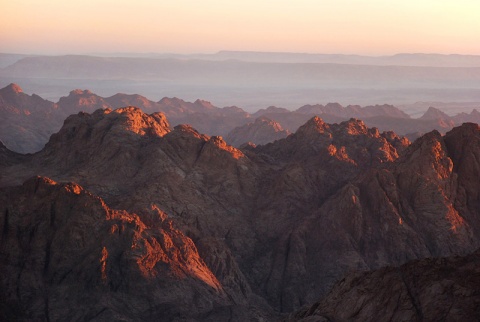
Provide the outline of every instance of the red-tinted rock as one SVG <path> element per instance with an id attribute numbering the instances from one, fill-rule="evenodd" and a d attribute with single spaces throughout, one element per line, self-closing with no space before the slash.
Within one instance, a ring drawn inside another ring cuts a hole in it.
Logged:
<path id="1" fill-rule="evenodd" d="M 41 153 L 2 166 L 1 186 L 17 184 L 33 174 L 50 175 L 54 180 L 75 181 L 101 197 L 112 207 L 144 215 L 140 218 L 148 227 L 155 222 L 154 209 L 166 214 L 178 230 L 198 245 L 199 255 L 235 304 L 229 312 L 240 320 L 238 309 L 248 307 L 249 312 L 269 312 L 269 305 L 279 311 L 290 312 L 327 294 L 332 285 L 349 271 L 375 269 L 388 265 L 400 265 L 408 261 L 427 257 L 469 253 L 480 246 L 476 206 L 478 173 L 477 143 L 478 129 L 467 125 L 453 131 L 444 138 L 437 132 L 431 132 L 412 144 L 391 132 L 380 133 L 377 128 L 368 128 L 364 122 L 354 119 L 337 124 L 327 124 L 319 118 L 312 118 L 294 134 L 263 146 L 245 148 L 241 151 L 230 146 L 220 137 L 204 135 L 187 125 L 179 125 L 169 132 L 162 116 L 146 115 L 134 107 L 114 111 L 100 110 L 92 114 L 80 113 L 69 118 L 62 129 Z M 177 310 L 176 303 L 171 303 L 170 309 Z M 101 248 L 99 255 L 109 257 Z"/>
<path id="2" fill-rule="evenodd" d="M 136 214 L 113 210 L 106 206 L 102 199 L 94 196 L 76 184 L 58 184 L 49 179 L 37 177 L 27 181 L 23 186 L 1 190 L 0 224 L 2 253 L 0 257 L 2 296 L 1 314 L 3 318 L 38 320 L 112 319 L 143 320 L 171 320 L 175 318 L 192 318 L 210 315 L 218 306 L 231 305 L 221 285 L 199 256 L 193 242 L 173 226 L 164 214 L 158 214 L 154 224 L 148 227 Z"/>

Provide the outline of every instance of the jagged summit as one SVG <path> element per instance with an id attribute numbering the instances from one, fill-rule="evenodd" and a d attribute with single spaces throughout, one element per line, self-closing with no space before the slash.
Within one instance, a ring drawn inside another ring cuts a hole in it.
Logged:
<path id="1" fill-rule="evenodd" d="M 137 107 L 126 107 L 117 109 L 99 109 L 92 113 L 81 112 L 70 116 L 66 119 L 63 126 L 58 133 L 52 135 L 45 147 L 36 157 L 40 160 L 44 160 L 45 156 L 55 156 L 51 161 L 55 163 L 57 170 L 68 168 L 84 166 L 88 168 L 88 162 L 94 162 L 96 167 L 104 168 L 106 172 L 111 167 L 120 166 L 127 161 L 132 152 L 137 150 L 141 143 L 159 138 L 170 132 L 170 126 L 164 114 L 160 113 L 147 114 Z M 107 160 L 115 160 L 114 164 L 108 164 Z"/>
<path id="2" fill-rule="evenodd" d="M 295 135 L 300 135 L 304 136 L 309 137 L 313 135 L 314 136 L 320 133 L 324 133 L 328 131 L 329 129 L 329 125 L 323 121 L 324 120 L 317 116 L 315 116 L 312 118 L 299 128 L 295 133 Z"/>
<path id="3" fill-rule="evenodd" d="M 367 134 L 368 129 L 364 122 L 361 120 L 353 118 L 350 119 L 350 120 L 340 123 L 340 127 L 345 130 L 347 134 L 354 135 Z"/>
<path id="4" fill-rule="evenodd" d="M 400 154 L 409 144 L 408 140 L 398 137 L 395 133 L 389 132 L 380 133 L 377 128 L 368 128 L 362 120 L 352 119 L 339 123 L 327 124 L 320 117 L 316 116 L 308 121 L 295 132 L 286 138 L 264 146 L 257 147 L 256 149 L 265 153 L 273 155 L 282 160 L 285 156 L 297 158 L 303 162 L 311 158 L 324 161 L 331 169 L 330 175 L 343 171 L 343 174 L 338 173 L 338 177 L 348 177 L 366 167 L 396 160 Z M 341 166 L 336 162 L 340 161 Z"/>
<path id="5" fill-rule="evenodd" d="M 95 134 L 104 137 L 102 140 L 98 140 L 99 143 L 106 140 L 105 135 L 117 135 L 121 137 L 124 133 L 133 133 L 142 136 L 154 136 L 161 137 L 170 131 L 170 126 L 164 114 L 159 112 L 154 113 L 149 115 L 143 112 L 139 107 L 129 106 L 112 110 L 111 108 L 99 109 L 91 114 L 83 112 L 69 116 L 65 121 L 64 125 L 60 132 L 51 137 L 64 137 L 70 140 L 80 138 L 95 142 Z"/>

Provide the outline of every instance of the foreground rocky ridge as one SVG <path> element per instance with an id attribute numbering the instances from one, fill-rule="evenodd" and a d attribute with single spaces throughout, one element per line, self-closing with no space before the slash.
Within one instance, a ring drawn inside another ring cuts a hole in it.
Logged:
<path id="1" fill-rule="evenodd" d="M 388 104 L 362 107 L 357 105 L 343 106 L 337 103 L 320 104 L 303 106 L 294 111 L 272 106 L 251 114 L 236 106 L 219 108 L 204 100 L 188 102 L 178 98 L 164 98 L 156 102 L 139 95 L 117 94 L 110 97 L 101 97 L 88 90 L 72 90 L 68 96 L 62 97 L 55 103 L 43 99 L 37 95 L 26 95 L 17 84 L 12 84 L 0 90 L 0 138 L 7 147 L 19 153 L 31 153 L 41 150 L 51 134 L 60 130 L 64 119 L 71 114 L 76 114 L 81 111 L 91 113 L 98 109 L 113 109 L 128 106 L 137 106 L 147 113 L 162 112 L 167 116 L 172 125 L 190 124 L 201 133 L 226 137 L 228 143 L 237 147 L 245 143 L 264 144 L 286 136 L 295 131 L 308 120 L 314 116 L 321 116 L 323 120 L 331 123 L 345 121 L 351 118 L 360 118 L 370 127 L 376 127 L 383 131 L 392 130 L 413 140 L 422 134 L 436 129 L 443 134 L 454 126 L 467 122 L 480 122 L 480 113 L 474 109 L 470 114 L 462 113 L 451 117 L 432 107 L 419 119 L 413 119 L 396 107 Z M 269 119 L 272 123 L 265 124 L 261 119 Z M 251 122 L 254 126 L 249 126 Z"/>
<path id="2" fill-rule="evenodd" d="M 181 320 L 201 316 L 208 320 L 222 320 L 234 317 L 242 319 L 251 317 L 251 312 L 247 308 L 243 314 L 228 309 L 233 303 L 215 276 L 200 257 L 192 240 L 173 227 L 172 223 L 163 212 L 155 209 L 142 220 L 136 214 L 112 210 L 105 203 L 76 184 L 58 184 L 47 178 L 37 177 L 26 181 L 23 185 L 0 193 L 2 218 L 0 228 L 2 232 L 2 242 L 0 262 L 2 290 L 0 312 L 3 320 L 146 320 Z"/>
<path id="3" fill-rule="evenodd" d="M 480 319 L 480 252 L 479 251 L 464 257 L 432 258 L 414 261 L 399 267 L 387 267 L 372 272 L 351 274 L 337 283 L 327 297 L 316 303 L 293 314 L 285 320 L 310 322 L 319 321 L 431 321 L 471 321 Z"/>
<path id="4" fill-rule="evenodd" d="M 241 150 L 229 146 L 221 137 L 204 135 L 184 124 L 171 129 L 163 114 L 147 115 L 137 108 L 128 107 L 115 110 L 98 110 L 91 114 L 82 113 L 69 117 L 61 131 L 53 137 L 43 150 L 33 155 L 19 156 L 5 149 L 1 151 L 1 187 L 20 185 L 31 176 L 42 175 L 57 181 L 74 181 L 102 198 L 109 207 L 135 213 L 142 222 L 150 222 L 153 209 L 159 209 L 195 247 L 198 254 L 220 285 L 228 300 L 218 294 L 214 296 L 222 312 L 237 312 L 235 308 L 248 308 L 250 316 L 269 316 L 271 308 L 277 312 L 291 312 L 320 298 L 348 271 L 377 269 L 386 265 L 400 265 L 411 260 L 434 256 L 465 255 L 480 247 L 478 197 L 480 130 L 477 124 L 464 124 L 443 136 L 434 131 L 411 143 L 392 132 L 381 132 L 356 119 L 329 125 L 318 117 L 312 118 L 287 138 L 259 147 L 247 146 Z M 191 317 L 201 320 L 208 317 L 203 314 L 214 307 L 193 312 Z M 189 295 L 188 305 L 205 307 Z"/>

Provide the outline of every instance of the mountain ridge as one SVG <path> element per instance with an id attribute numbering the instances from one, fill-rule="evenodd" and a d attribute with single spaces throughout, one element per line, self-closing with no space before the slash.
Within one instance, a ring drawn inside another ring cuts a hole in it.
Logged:
<path id="1" fill-rule="evenodd" d="M 452 117 L 424 117 L 420 119 L 412 119 L 399 109 L 391 105 L 361 106 L 353 105 L 345 107 L 337 103 L 310 105 L 303 106 L 294 111 L 273 107 L 262 109 L 252 115 L 235 106 L 219 108 L 207 101 L 197 100 L 192 103 L 176 98 L 164 98 L 157 102 L 152 101 L 140 95 L 118 94 L 108 97 L 101 97 L 88 90 L 74 90 L 56 103 L 46 100 L 34 94 L 30 96 L 22 92 L 20 86 L 12 84 L 0 92 L 0 112 L 2 117 L 2 130 L 0 137 L 6 145 L 18 152 L 35 152 L 41 149 L 50 135 L 59 130 L 65 118 L 69 115 L 84 111 L 92 112 L 98 108 L 118 108 L 128 106 L 137 106 L 150 113 L 160 111 L 166 114 L 173 126 L 184 123 L 190 124 L 203 133 L 225 137 L 259 117 L 266 117 L 277 123 L 286 131 L 293 132 L 314 115 L 319 115 L 330 123 L 345 121 L 352 117 L 361 118 L 371 127 L 377 127 L 383 131 L 392 130 L 413 140 L 423 133 L 436 129 L 444 133 L 455 125 L 468 121 L 480 121 L 480 114 L 474 110 L 470 114 L 462 113 Z M 272 131 L 272 135 L 253 144 L 263 144 L 278 138 Z M 18 89 L 15 91 L 7 90 L 14 87 Z M 7 95 L 1 94 L 6 92 L 11 93 Z"/>
<path id="2" fill-rule="evenodd" d="M 290 136 L 265 145 L 235 149 L 218 136 L 207 136 L 186 125 L 167 127 L 168 121 L 159 114 L 147 115 L 136 107 L 114 110 L 97 110 L 93 114 L 81 113 L 69 117 L 61 130 L 41 152 L 1 163 L 0 185 L 8 191 L 37 175 L 65 182 L 73 181 L 102 198 L 107 206 L 137 214 L 142 222 L 149 223 L 156 208 L 168 217 L 182 234 L 191 240 L 201 258 L 223 288 L 236 301 L 234 313 L 249 305 L 249 312 L 276 316 L 294 311 L 328 293 L 331 287 L 349 270 L 370 270 L 433 256 L 465 255 L 480 247 L 480 214 L 475 206 L 478 198 L 477 165 L 480 148 L 480 127 L 468 123 L 443 135 L 434 130 L 412 143 L 392 132 L 380 132 L 355 118 L 336 124 L 329 124 L 315 116 Z M 13 204 L 2 214 L 2 223 L 19 214 Z M 9 151 L 0 149 L 1 158 Z M 171 302 L 169 307 L 176 310 L 177 304 Z M 118 307 L 115 312 L 124 314 Z"/>

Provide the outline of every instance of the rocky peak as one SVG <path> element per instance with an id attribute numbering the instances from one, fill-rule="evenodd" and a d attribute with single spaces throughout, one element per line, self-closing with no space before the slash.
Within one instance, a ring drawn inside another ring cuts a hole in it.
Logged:
<path id="1" fill-rule="evenodd" d="M 228 134 L 226 139 L 230 144 L 238 147 L 247 142 L 250 142 L 256 145 L 265 144 L 286 137 L 290 132 L 283 130 L 280 124 L 264 116 L 256 118 L 253 123 L 249 123 L 245 125 L 238 127 L 234 129 Z"/>
<path id="2" fill-rule="evenodd" d="M 411 143 L 407 137 L 402 137 L 397 135 L 395 132 L 391 131 L 386 131 L 381 134 L 381 136 L 385 138 L 397 151 L 399 155 L 403 153 L 403 152 Z"/>
<path id="3" fill-rule="evenodd" d="M 180 124 L 176 126 L 175 125 L 172 135 L 177 133 L 182 136 L 192 136 L 197 138 L 201 138 L 208 139 L 208 136 L 200 134 L 197 130 L 190 125 L 188 124 Z"/>
<path id="4" fill-rule="evenodd" d="M 201 108 L 201 109 L 208 110 L 216 109 L 216 108 L 211 102 L 203 100 L 198 99 L 194 102 L 194 106 L 195 105 Z"/>
<path id="5" fill-rule="evenodd" d="M 29 115 L 35 112 L 48 113 L 52 111 L 55 107 L 54 103 L 44 99 L 37 95 L 29 95 L 23 92 L 19 85 L 13 83 L 1 89 L 0 90 L 0 106 L 7 106 L 11 107 L 14 111 L 22 111 L 24 115 Z"/>
<path id="6" fill-rule="evenodd" d="M 325 105 L 325 108 L 330 109 L 343 109 L 343 106 L 340 104 L 335 102 L 335 103 L 330 102 Z"/>
<path id="7" fill-rule="evenodd" d="M 145 97 L 137 94 L 132 94 L 130 95 L 128 94 L 119 93 L 105 99 L 113 108 L 118 108 L 126 106 L 136 106 L 143 109 L 150 110 L 154 107 L 155 103 L 149 100 Z"/>
<path id="8" fill-rule="evenodd" d="M 239 159 L 244 157 L 244 155 L 241 151 L 237 149 L 232 146 L 228 145 L 226 141 L 220 136 L 212 136 L 207 142 L 206 146 L 204 147 L 204 151 L 207 150 L 207 146 L 211 144 L 212 145 L 219 149 L 227 152 L 235 159 Z"/>
<path id="9" fill-rule="evenodd" d="M 303 125 L 295 132 L 295 135 L 298 135 L 308 137 L 315 136 L 319 134 L 323 134 L 328 132 L 329 130 L 329 125 L 324 122 L 320 117 L 316 116 L 315 116 L 309 120 Z"/>
<path id="10" fill-rule="evenodd" d="M 232 114 L 247 114 L 242 108 L 235 106 L 228 106 L 221 108 L 221 111 L 225 113 Z"/>
<path id="11" fill-rule="evenodd" d="M 386 104 L 381 105 L 367 106 L 366 106 L 362 108 L 362 112 L 364 115 L 364 117 L 383 115 L 389 116 L 397 118 L 404 118 L 409 120 L 410 116 L 398 108 L 392 105 Z"/>
<path id="12" fill-rule="evenodd" d="M 478 170 L 480 157 L 480 153 L 478 151 L 480 148 L 480 126 L 475 123 L 465 123 L 460 126 L 453 129 L 445 135 L 444 140 L 450 156 L 454 162 L 456 171 L 464 171 L 464 177 L 470 180 L 477 180 L 480 173 Z"/>
<path id="13" fill-rule="evenodd" d="M 145 113 L 138 107 L 128 106 L 129 107 L 119 108 L 112 111 L 106 111 L 105 114 L 112 118 L 117 114 L 120 116 L 118 121 L 114 120 L 110 122 L 120 122 L 123 129 L 143 136 L 144 135 L 156 136 L 161 137 L 169 132 L 170 132 L 170 126 L 164 114 L 159 112 L 155 113 L 149 115 Z"/>
<path id="14" fill-rule="evenodd" d="M 478 137 L 480 129 L 480 125 L 476 123 L 471 123 L 468 122 L 464 123 L 460 126 L 456 127 L 450 131 L 446 134 L 445 138 L 451 140 L 454 138 L 456 138 L 452 140 L 464 139 L 462 140 Z"/>
<path id="15" fill-rule="evenodd" d="M 106 160 L 115 159 L 115 166 L 121 166 L 129 156 L 127 151 L 138 149 L 139 140 L 145 142 L 149 140 L 161 137 L 170 132 L 170 128 L 166 117 L 161 113 L 146 114 L 136 107 L 127 107 L 113 110 L 109 109 L 100 109 L 91 114 L 83 112 L 69 116 L 65 121 L 63 126 L 59 132 L 53 135 L 38 158 L 42 159 L 46 155 L 56 155 L 55 162 L 60 163 L 58 168 L 78 166 L 89 159 L 93 162 L 97 162 L 97 166 L 108 168 L 108 164 L 102 163 Z M 115 167 L 111 163 L 109 167 Z"/>
<path id="16" fill-rule="evenodd" d="M 435 130 L 422 136 L 407 148 L 399 161 L 399 166 L 407 172 L 420 174 L 425 177 L 429 177 L 435 180 L 448 179 L 452 173 L 453 167 L 453 162 L 448 156 L 447 150 L 441 134 Z"/>
<path id="17" fill-rule="evenodd" d="M 304 114 L 319 114 L 323 113 L 324 106 L 320 104 L 317 104 L 313 105 L 307 104 L 297 109 L 296 112 L 298 112 Z"/>
<path id="18" fill-rule="evenodd" d="M 188 114 L 197 113 L 203 113 L 213 111 L 218 109 L 210 103 L 210 102 L 198 99 L 194 102 L 187 102 L 181 99 L 175 97 L 173 98 L 169 98 L 165 97 L 158 102 L 160 110 L 164 111 L 169 118 L 176 117 L 183 117 Z"/>
<path id="19" fill-rule="evenodd" d="M 76 89 L 76 90 L 71 91 L 67 97 L 61 97 L 57 104 L 60 110 L 67 114 L 72 114 L 77 113 L 80 111 L 85 111 L 92 112 L 100 108 L 103 109 L 112 107 L 105 99 L 93 93 L 89 90 Z"/>
<path id="20" fill-rule="evenodd" d="M 279 107 L 274 106 L 270 106 L 265 109 L 260 109 L 251 116 L 257 118 L 263 115 L 270 114 L 282 114 L 291 112 L 287 109 Z"/>
<path id="21" fill-rule="evenodd" d="M 463 123 L 470 123 L 468 122 L 475 123 L 480 123 L 480 113 L 478 110 L 474 109 L 469 113 L 467 113 L 463 112 L 456 115 L 451 118 L 455 124 L 456 125 L 460 125 Z"/>
<path id="22" fill-rule="evenodd" d="M 439 119 L 444 120 L 448 120 L 451 118 L 447 114 L 440 110 L 434 107 L 430 106 L 428 109 L 420 119 L 425 120 L 435 120 Z"/>
<path id="23" fill-rule="evenodd" d="M 158 103 L 163 104 L 161 105 L 175 106 L 179 106 L 184 103 L 186 102 L 176 97 L 171 98 L 167 97 L 163 97 Z"/>
<path id="24" fill-rule="evenodd" d="M 75 89 L 75 90 L 70 91 L 69 96 L 86 96 L 93 95 L 93 93 L 89 90 L 88 89 L 84 90 L 79 89 Z"/>
<path id="25" fill-rule="evenodd" d="M 367 127 L 363 121 L 358 119 L 352 118 L 350 120 L 340 123 L 339 126 L 341 130 L 350 135 L 363 135 L 368 133 L 368 131 Z M 376 131 L 374 131 L 375 135 Z"/>
<path id="26" fill-rule="evenodd" d="M 394 135 L 388 135 L 380 134 L 377 128 L 368 129 L 363 121 L 357 119 L 353 119 L 337 124 L 327 124 L 320 118 L 316 116 L 308 121 L 293 134 L 284 139 L 263 147 L 257 147 L 257 150 L 274 154 L 277 158 L 281 159 L 285 157 L 289 159 L 292 157 L 304 160 L 310 158 L 322 159 L 329 162 L 329 166 L 337 165 L 337 171 L 340 167 L 337 162 L 348 163 L 350 168 L 347 170 L 354 174 L 361 169 L 377 164 L 387 162 L 391 162 L 398 158 L 398 153 L 393 143 L 402 148 L 408 143 L 396 138 Z"/>
<path id="27" fill-rule="evenodd" d="M 23 93 L 23 92 L 22 88 L 18 85 L 14 83 L 12 83 L 1 89 L 0 90 L 0 94 L 4 95 L 5 94 L 16 94 Z"/>
<path id="28" fill-rule="evenodd" d="M 283 131 L 283 129 L 279 123 L 274 121 L 269 118 L 265 116 L 262 116 L 256 119 L 255 120 L 254 124 L 261 125 L 268 125 L 273 127 L 275 131 Z"/>

